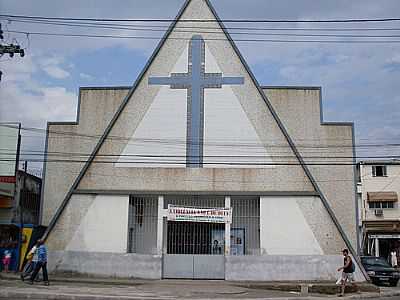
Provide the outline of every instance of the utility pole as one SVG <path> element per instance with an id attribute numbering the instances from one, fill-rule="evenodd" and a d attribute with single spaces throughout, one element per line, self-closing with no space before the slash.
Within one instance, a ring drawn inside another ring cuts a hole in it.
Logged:
<path id="1" fill-rule="evenodd" d="M 25 54 L 24 49 L 20 49 L 22 48 L 18 45 L 10 44 L 0 44 L 0 57 L 4 55 L 5 54 L 9 54 L 9 55 L 11 58 L 15 55 L 13 54 L 19 53 L 21 57 L 24 57 Z M 4 40 L 3 31 L 1 27 L 1 22 L 0 24 L 0 40 Z M 1 82 L 2 73 L 1 69 L 0 72 L 0 80 Z"/>

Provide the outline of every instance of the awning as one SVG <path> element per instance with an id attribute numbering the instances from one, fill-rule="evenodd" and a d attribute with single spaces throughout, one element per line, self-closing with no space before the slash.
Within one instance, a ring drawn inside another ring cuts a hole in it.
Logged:
<path id="1" fill-rule="evenodd" d="M 391 192 L 367 192 L 367 201 L 370 202 L 384 202 L 382 201 L 389 202 L 394 202 L 398 201 L 398 196 L 396 192 L 395 192 L 389 191 Z"/>
<path id="2" fill-rule="evenodd" d="M 13 198 L 11 197 L 4 196 L 0 195 L 0 208 L 12 208 L 13 206 Z"/>

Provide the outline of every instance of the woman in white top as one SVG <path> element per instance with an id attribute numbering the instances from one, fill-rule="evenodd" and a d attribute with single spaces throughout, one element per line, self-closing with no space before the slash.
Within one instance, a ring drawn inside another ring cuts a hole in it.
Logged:
<path id="1" fill-rule="evenodd" d="M 391 251 L 390 256 L 391 254 L 391 263 L 392 267 L 396 267 L 398 266 L 397 257 L 396 251 Z"/>
<path id="2" fill-rule="evenodd" d="M 26 257 L 27 257 L 27 262 L 23 272 L 22 272 L 20 276 L 22 281 L 24 281 L 26 277 L 30 276 L 31 273 L 34 269 L 36 263 L 37 263 L 38 260 L 37 245 L 38 247 L 37 243 L 36 243 L 29 252 Z"/>

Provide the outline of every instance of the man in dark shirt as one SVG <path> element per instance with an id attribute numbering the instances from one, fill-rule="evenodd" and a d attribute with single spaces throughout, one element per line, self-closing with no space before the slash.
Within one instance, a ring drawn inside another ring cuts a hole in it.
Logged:
<path id="1" fill-rule="evenodd" d="M 38 247 L 36 251 L 37 251 L 38 255 L 38 260 L 34 270 L 30 278 L 29 283 L 33 285 L 35 278 L 40 270 L 41 268 L 43 272 L 43 277 L 44 283 L 45 285 L 49 285 L 47 269 L 47 248 L 44 244 L 44 240 L 38 240 Z"/>
<path id="2" fill-rule="evenodd" d="M 338 296 L 344 296 L 344 293 L 347 280 L 348 281 L 355 287 L 357 287 L 354 280 L 354 275 L 355 267 L 350 256 L 349 257 L 349 252 L 346 248 L 342 251 L 344 258 L 344 265 L 338 269 L 338 272 L 342 271 L 341 288 L 341 294 Z"/>

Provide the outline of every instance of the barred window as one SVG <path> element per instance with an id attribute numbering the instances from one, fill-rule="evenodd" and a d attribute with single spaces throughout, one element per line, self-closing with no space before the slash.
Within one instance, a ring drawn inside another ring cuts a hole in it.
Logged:
<path id="1" fill-rule="evenodd" d="M 381 209 L 394 208 L 394 202 L 388 201 L 378 201 L 374 202 L 368 202 L 370 210 L 371 209 Z"/>

